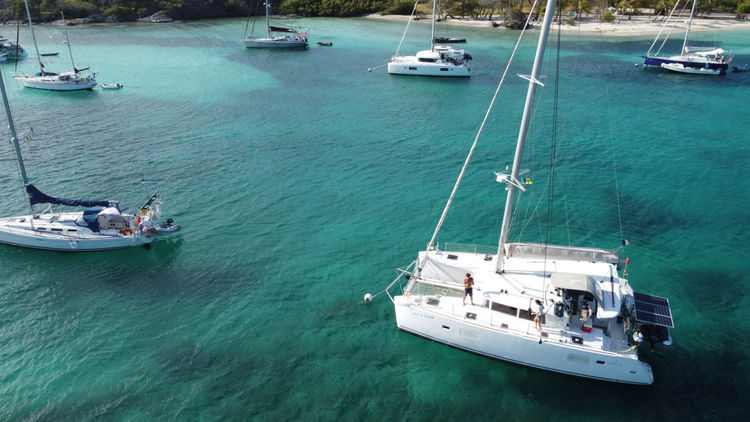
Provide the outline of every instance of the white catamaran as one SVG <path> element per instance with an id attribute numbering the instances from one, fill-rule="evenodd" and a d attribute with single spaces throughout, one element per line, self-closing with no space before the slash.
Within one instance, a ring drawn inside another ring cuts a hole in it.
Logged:
<path id="1" fill-rule="evenodd" d="M 95 79 L 96 73 L 83 74 L 82 72 L 90 69 L 88 67 L 81 69 L 76 68 L 74 62 L 69 40 L 63 12 L 61 12 L 64 30 L 73 68 L 74 71 L 57 73 L 45 70 L 45 65 L 43 64 L 34 33 L 32 21 L 27 0 L 24 0 L 30 27 L 40 69 L 38 73 L 32 75 L 14 76 L 15 79 L 20 81 L 24 87 L 31 88 L 55 91 L 70 91 L 91 90 L 95 87 L 97 83 Z"/>
<path id="2" fill-rule="evenodd" d="M 180 225 L 174 225 L 170 219 L 160 223 L 161 209 L 161 201 L 157 193 L 153 194 L 139 210 L 136 214 L 126 214 L 122 212 L 117 201 L 56 198 L 44 194 L 28 181 L 2 75 L 0 71 L 0 88 L 6 113 L 13 146 L 18 164 L 22 182 L 29 201 L 31 213 L 27 215 L 0 218 L 0 243 L 29 248 L 60 251 L 97 251 L 132 247 L 149 244 L 154 240 L 156 235 L 173 233 L 180 229 Z M 85 211 L 71 212 L 52 212 L 52 205 L 86 207 Z M 35 204 L 49 204 L 49 208 L 40 214 L 35 209 Z"/>
<path id="3" fill-rule="evenodd" d="M 433 0 L 431 39 L 430 50 L 419 51 L 413 56 L 399 56 L 400 44 L 395 54 L 390 60 L 387 67 L 390 74 L 421 76 L 462 77 L 470 77 L 469 61 L 472 57 L 461 49 L 454 49 L 447 45 L 436 45 L 435 29 L 436 19 L 437 0 Z M 407 24 L 406 31 L 409 25 Z"/>
<path id="4" fill-rule="evenodd" d="M 524 77 L 529 83 L 512 169 L 508 172 L 496 172 L 497 181 L 505 184 L 508 191 L 498 248 L 485 251 L 478 247 L 445 247 L 441 251 L 434 243 L 470 158 L 470 153 L 434 233 L 426 248 L 408 268 L 399 270 L 399 275 L 385 290 L 393 301 L 398 329 L 477 354 L 545 370 L 606 381 L 635 384 L 650 384 L 654 381 L 651 367 L 639 359 L 637 344 L 643 342 L 671 344 L 669 328 L 673 326 L 668 299 L 634 292 L 624 273 L 620 274 L 618 251 L 597 248 L 564 246 L 541 243 L 509 243 L 508 236 L 517 191 L 526 189 L 519 179 L 523 154 L 532 113 L 546 43 L 557 0 L 548 0 L 531 75 Z M 467 272 L 474 280 L 473 305 L 461 303 Z M 406 281 L 402 294 L 392 296 L 389 290 L 400 281 Z M 535 328 L 534 314 L 540 309 L 537 301 L 541 302 L 540 329 Z"/>
<path id="5" fill-rule="evenodd" d="M 308 47 L 307 31 L 302 32 L 289 28 L 270 26 L 270 1 L 266 0 L 264 4 L 265 8 L 266 28 L 266 37 L 255 36 L 251 35 L 244 40 L 246 48 L 283 48 L 287 49 L 300 48 L 304 48 Z"/>

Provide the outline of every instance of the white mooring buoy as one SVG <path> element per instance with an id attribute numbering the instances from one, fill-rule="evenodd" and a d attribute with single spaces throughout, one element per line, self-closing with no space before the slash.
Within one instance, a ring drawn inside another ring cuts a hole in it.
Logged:
<path id="1" fill-rule="evenodd" d="M 364 300 L 367 302 L 371 301 L 373 298 L 373 296 L 369 293 L 368 293 L 364 295 Z"/>

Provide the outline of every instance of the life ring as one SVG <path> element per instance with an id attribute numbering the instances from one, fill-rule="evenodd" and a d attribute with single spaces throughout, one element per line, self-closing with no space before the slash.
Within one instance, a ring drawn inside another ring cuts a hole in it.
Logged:
<path id="1" fill-rule="evenodd" d="M 125 236 L 129 236 L 133 234 L 133 231 L 129 228 L 126 228 L 122 229 L 122 235 Z"/>

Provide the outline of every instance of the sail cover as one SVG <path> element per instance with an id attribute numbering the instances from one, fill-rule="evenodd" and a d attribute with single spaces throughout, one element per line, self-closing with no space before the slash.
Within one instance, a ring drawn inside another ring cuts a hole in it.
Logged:
<path id="1" fill-rule="evenodd" d="M 281 32 L 292 33 L 296 33 L 296 30 L 288 28 L 272 26 L 270 26 L 270 30 L 274 32 Z"/>
<path id="2" fill-rule="evenodd" d="M 26 189 L 31 205 L 42 203 L 54 204 L 72 206 L 90 207 L 101 206 L 106 207 L 110 206 L 110 201 L 106 200 L 87 200 L 77 199 L 57 198 L 49 196 L 43 193 L 34 186 L 29 184 Z"/>

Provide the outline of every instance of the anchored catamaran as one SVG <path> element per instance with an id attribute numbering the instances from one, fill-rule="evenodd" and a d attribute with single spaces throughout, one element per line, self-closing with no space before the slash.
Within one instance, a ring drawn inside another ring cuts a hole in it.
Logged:
<path id="1" fill-rule="evenodd" d="M 517 190 L 526 191 L 520 180 L 522 159 L 533 108 L 546 43 L 557 0 L 548 0 L 531 75 L 524 77 L 529 83 L 512 169 L 508 172 L 496 172 L 496 179 L 505 185 L 508 191 L 498 248 L 459 245 L 437 248 L 435 241 L 462 176 L 460 176 L 436 229 L 426 248 L 385 290 L 393 301 L 398 329 L 477 354 L 551 371 L 606 381 L 635 384 L 650 384 L 654 381 L 651 367 L 639 359 L 637 346 L 643 341 L 671 344 L 670 329 L 673 325 L 668 299 L 635 292 L 620 269 L 620 258 L 616 250 L 535 243 L 510 243 L 508 237 Z M 473 298 L 474 306 L 462 304 L 463 282 L 468 273 L 474 279 Z M 406 283 L 402 294 L 391 296 L 389 289 L 404 279 Z M 533 321 L 538 308 L 537 301 L 542 302 L 541 330 L 537 329 Z"/>

